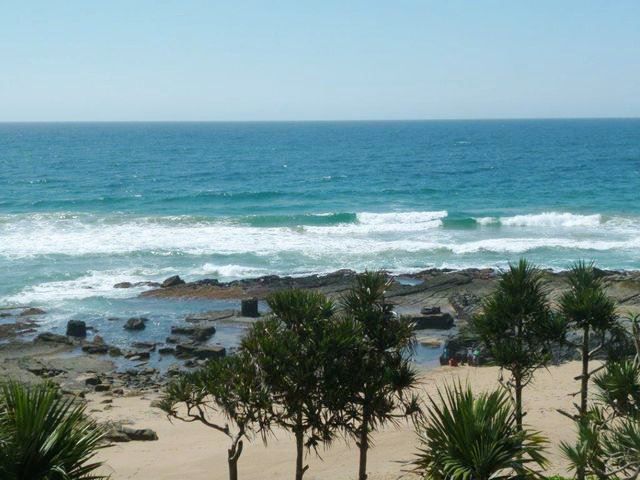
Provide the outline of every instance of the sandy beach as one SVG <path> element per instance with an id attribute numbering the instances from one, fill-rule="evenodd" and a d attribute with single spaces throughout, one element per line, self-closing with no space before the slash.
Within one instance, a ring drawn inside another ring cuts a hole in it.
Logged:
<path id="1" fill-rule="evenodd" d="M 221 480 L 227 478 L 226 448 L 228 439 L 223 435 L 199 424 L 171 423 L 159 409 L 150 406 L 153 396 L 115 398 L 105 411 L 104 396 L 91 394 L 89 409 L 98 420 L 127 421 L 140 428 L 151 428 L 157 432 L 160 440 L 149 442 L 135 442 L 116 444 L 101 451 L 98 458 L 106 463 L 102 471 L 111 475 L 114 480 L 136 479 L 173 480 L 188 478 L 192 480 Z M 574 435 L 572 422 L 556 411 L 557 408 L 571 408 L 570 392 L 576 391 L 574 378 L 580 368 L 576 361 L 538 371 L 534 382 L 525 392 L 526 423 L 545 434 L 550 440 L 548 455 L 550 462 L 548 474 L 562 474 L 566 472 L 566 464 L 559 452 L 558 445 L 561 441 L 571 441 Z M 397 428 L 390 427 L 373 435 L 375 447 L 370 454 L 369 468 L 371 480 L 384 480 L 417 478 L 408 471 L 418 443 L 412 424 L 403 424 Z M 285 432 L 277 431 L 265 447 L 259 438 L 246 445 L 239 464 L 241 479 L 250 480 L 292 478 L 295 450 L 292 438 Z M 355 445 L 338 440 L 328 449 L 320 451 L 322 459 L 312 455 L 307 456 L 310 468 L 305 477 L 310 480 L 345 480 L 355 478 L 357 457 Z M 424 396 L 435 393 L 437 387 L 453 381 L 468 381 L 476 392 L 496 387 L 499 370 L 494 367 L 464 367 L 440 367 L 422 372 L 422 387 Z"/>

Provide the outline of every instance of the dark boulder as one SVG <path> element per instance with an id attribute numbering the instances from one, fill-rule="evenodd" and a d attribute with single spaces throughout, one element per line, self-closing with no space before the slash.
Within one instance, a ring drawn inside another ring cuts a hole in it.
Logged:
<path id="1" fill-rule="evenodd" d="M 175 275 L 170 277 L 166 279 L 161 283 L 161 287 L 164 288 L 172 287 L 185 284 L 185 281 L 181 279 L 178 275 Z"/>
<path id="2" fill-rule="evenodd" d="M 183 335 L 191 337 L 194 341 L 202 342 L 206 341 L 214 335 L 216 331 L 215 327 L 211 325 L 207 326 L 171 326 L 171 335 Z"/>
<path id="3" fill-rule="evenodd" d="M 444 313 L 437 313 L 415 317 L 411 318 L 414 325 L 414 329 L 418 330 L 427 329 L 437 329 L 444 330 L 452 328 L 454 324 L 454 320 L 451 314 L 446 312 Z"/>
<path id="4" fill-rule="evenodd" d="M 246 317 L 255 318 L 259 317 L 258 305 L 258 301 L 255 297 L 250 299 L 243 299 L 241 302 L 241 316 Z"/>
<path id="5" fill-rule="evenodd" d="M 127 330 L 142 330 L 146 328 L 145 323 L 147 320 L 146 318 L 138 317 L 134 317 L 129 319 L 128 319 L 126 323 L 123 328 Z"/>
<path id="6" fill-rule="evenodd" d="M 87 334 L 87 330 L 86 323 L 80 320 L 69 320 L 67 324 L 66 331 L 66 335 L 68 336 L 84 338 Z"/>
<path id="7" fill-rule="evenodd" d="M 113 288 L 117 288 L 122 289 L 130 288 L 134 285 L 130 282 L 121 282 L 114 285 Z"/>

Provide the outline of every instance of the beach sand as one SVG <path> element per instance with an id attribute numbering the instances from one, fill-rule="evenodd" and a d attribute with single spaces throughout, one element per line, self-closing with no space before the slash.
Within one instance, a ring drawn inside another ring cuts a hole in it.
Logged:
<path id="1" fill-rule="evenodd" d="M 154 480 L 220 480 L 228 478 L 226 455 L 228 440 L 223 434 L 199 424 L 189 424 L 177 421 L 169 422 L 163 412 L 150 406 L 153 396 L 114 398 L 110 408 L 103 410 L 106 405 L 99 403 L 106 397 L 91 394 L 89 409 L 98 420 L 129 421 L 137 428 L 150 428 L 157 431 L 159 441 L 121 443 L 102 450 L 97 458 L 106 463 L 102 471 L 111 475 L 113 480 L 135 479 Z M 571 409 L 572 398 L 568 395 L 577 390 L 577 382 L 572 378 L 579 373 L 579 363 L 572 362 L 539 371 L 533 384 L 524 391 L 524 403 L 527 413 L 524 421 L 533 428 L 544 433 L 551 442 L 548 453 L 551 464 L 547 471 L 551 474 L 566 474 L 566 463 L 559 452 L 558 445 L 561 441 L 572 441 L 575 435 L 572 422 L 557 412 L 557 408 Z M 407 471 L 416 451 L 417 439 L 412 425 L 404 423 L 400 426 L 387 428 L 373 435 L 374 446 L 369 455 L 369 480 L 411 479 L 416 477 Z M 295 449 L 292 437 L 285 432 L 277 431 L 265 447 L 259 438 L 246 444 L 239 462 L 240 478 L 244 480 L 285 479 L 293 477 Z M 337 440 L 330 448 L 320 451 L 321 459 L 312 454 L 308 456 L 309 470 L 305 475 L 306 480 L 341 480 L 354 479 L 356 475 L 358 452 L 354 443 L 347 444 L 342 440 Z M 494 367 L 479 367 L 442 367 L 423 371 L 422 376 L 424 395 L 435 393 L 437 387 L 457 380 L 468 381 L 476 392 L 491 389 L 497 385 L 499 370 Z"/>

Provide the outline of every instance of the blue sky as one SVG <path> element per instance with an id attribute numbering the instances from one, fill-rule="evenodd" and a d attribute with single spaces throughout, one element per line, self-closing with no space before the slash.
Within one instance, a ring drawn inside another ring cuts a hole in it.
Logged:
<path id="1" fill-rule="evenodd" d="M 333 1 L 290 0 L 272 1 L 145 1 L 51 1 L 10 0 L 3 2 L 0 17 L 0 121 L 69 120 L 259 120 L 577 117 L 640 117 L 640 0 L 545 0 Z"/>

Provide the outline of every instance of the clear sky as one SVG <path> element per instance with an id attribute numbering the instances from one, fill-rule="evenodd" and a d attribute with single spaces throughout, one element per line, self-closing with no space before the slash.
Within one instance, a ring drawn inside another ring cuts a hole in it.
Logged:
<path id="1" fill-rule="evenodd" d="M 104 1 L 69 0 L 4 0 L 0 9 L 0 121 L 65 120 L 259 120 L 586 117 L 640 117 L 640 0 L 388 0 L 267 0 L 245 1 L 150 0 Z"/>

